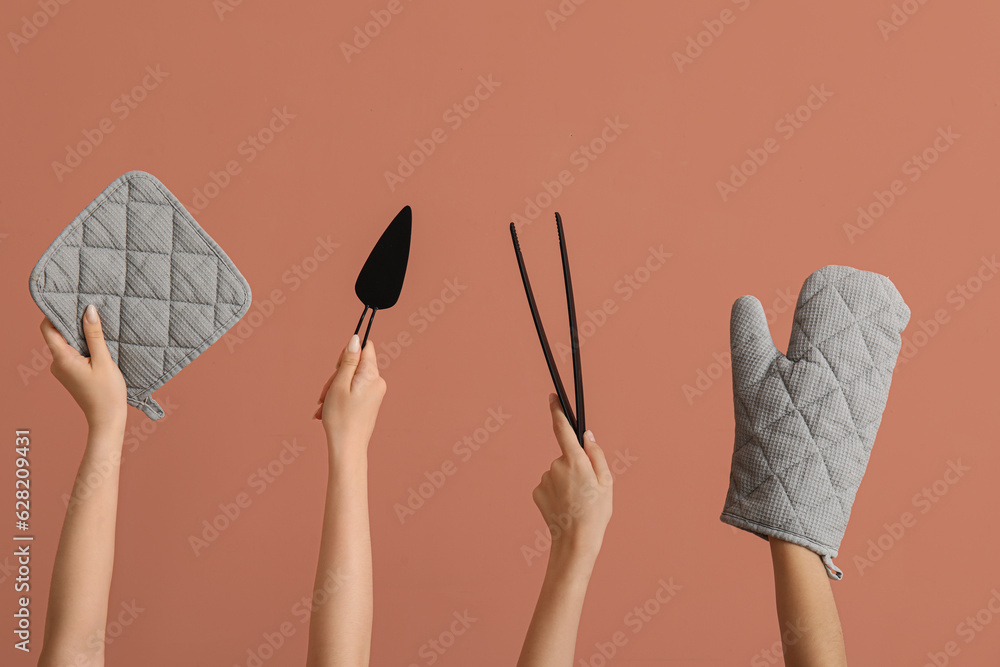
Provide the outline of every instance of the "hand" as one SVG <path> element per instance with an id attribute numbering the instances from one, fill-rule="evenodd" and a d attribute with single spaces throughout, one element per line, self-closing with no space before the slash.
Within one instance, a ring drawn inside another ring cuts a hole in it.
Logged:
<path id="1" fill-rule="evenodd" d="M 386 383 L 379 374 L 374 343 L 370 338 L 362 352 L 360 348 L 360 340 L 356 334 L 342 352 L 335 372 L 326 383 L 320 395 L 320 406 L 313 417 L 322 419 L 331 447 L 367 450 L 368 442 L 373 431 L 381 402 L 386 390 Z"/>
<path id="2" fill-rule="evenodd" d="M 50 368 L 54 376 L 69 392 L 82 410 L 92 431 L 104 429 L 124 429 L 127 409 L 127 387 L 120 370 L 112 358 L 104 338 L 100 320 L 95 306 L 88 305 L 83 320 L 83 327 L 91 357 L 85 357 L 71 346 L 46 317 L 39 326 L 52 355 L 53 361 Z"/>
<path id="3" fill-rule="evenodd" d="M 612 491 L 613 477 L 603 452 L 594 440 L 592 431 L 586 431 L 582 449 L 554 393 L 549 395 L 554 434 L 563 453 L 542 476 L 541 481 L 534 490 L 533 497 L 552 533 L 552 548 L 550 558 L 570 557 L 583 559 L 591 564 L 595 561 L 603 541 L 605 530 L 612 514 Z"/>

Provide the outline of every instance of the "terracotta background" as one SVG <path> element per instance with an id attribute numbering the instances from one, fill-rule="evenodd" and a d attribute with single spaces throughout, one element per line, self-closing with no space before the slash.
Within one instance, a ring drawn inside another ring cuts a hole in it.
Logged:
<path id="1" fill-rule="evenodd" d="M 561 3 L 567 20 L 549 24 L 558 2 L 409 2 L 349 62 L 340 47 L 388 3 L 69 2 L 33 34 L 23 23 L 55 1 L 10 0 L 1 9 L 0 274 L 4 285 L 1 496 L 12 506 L 14 428 L 32 431 L 34 648 L 39 648 L 53 555 L 84 438 L 83 416 L 40 359 L 39 312 L 27 292 L 28 273 L 54 236 L 111 181 L 131 168 L 152 172 L 173 191 L 236 262 L 253 287 L 255 303 L 241 333 L 232 333 L 155 394 L 173 412 L 156 425 L 132 409 L 121 487 L 112 611 L 132 601 L 144 611 L 108 647 L 108 665 L 239 665 L 287 620 L 296 631 L 264 665 L 303 665 L 307 630 L 291 608 L 311 591 L 321 524 L 326 457 L 320 425 L 310 419 L 318 393 L 361 310 L 352 286 L 368 251 L 397 210 L 410 203 L 415 217 L 410 269 L 401 300 L 374 323 L 389 389 L 370 449 L 371 525 L 375 557 L 374 665 L 430 665 L 428 641 L 447 631 L 455 612 L 477 618 L 434 665 L 511 665 L 517 656 L 543 574 L 544 554 L 529 564 L 523 552 L 545 528 L 529 494 L 556 453 L 545 402 L 550 385 L 520 284 L 507 228 L 512 215 L 538 215 L 520 236 L 551 339 L 568 342 L 553 211 L 564 215 L 581 322 L 611 299 L 613 312 L 592 329 L 582 348 L 589 424 L 606 451 L 635 458 L 616 483 L 615 514 L 588 594 L 575 664 L 603 665 L 597 645 L 623 630 L 628 638 L 608 665 L 768 665 L 778 638 L 768 551 L 762 541 L 720 523 L 733 437 L 730 377 L 725 361 L 730 304 L 751 293 L 772 310 L 774 338 L 784 350 L 792 319 L 786 304 L 812 270 L 836 262 L 891 276 L 912 309 L 907 363 L 901 363 L 838 563 L 847 574 L 835 588 L 853 665 L 923 665 L 952 640 L 960 650 L 949 665 L 994 665 L 1000 652 L 1000 619 L 963 631 L 999 587 L 996 522 L 998 307 L 1000 285 L 988 263 L 998 250 L 997 203 L 999 7 L 984 2 L 694 3 Z M 13 573 L 10 546 L 0 550 L 3 664 L 35 664 L 12 649 Z M 197 557 L 187 541 L 243 490 L 253 503 Z M 458 470 L 403 524 L 393 508 L 449 459 Z M 716 185 L 771 136 L 780 148 L 725 201 Z M 446 140 L 393 191 L 384 175 L 438 128 Z M 671 578 L 684 588 L 637 632 L 626 616 Z M 884 214 L 851 240 L 848 227 L 898 178 L 906 187 Z M 241 143 L 267 126 L 276 107 L 295 116 L 252 161 Z M 491 408 L 510 416 L 466 461 L 452 446 L 484 425 Z M 959 136 L 915 182 L 904 164 L 933 145 L 940 128 Z M 114 127 L 68 174 L 53 168 L 104 119 Z M 293 440 L 306 449 L 260 492 L 253 476 Z M 443 114 L 475 92 L 481 76 L 500 83 L 457 128 Z M 833 94 L 791 135 L 774 125 L 824 87 Z M 599 136 L 608 117 L 628 126 L 591 161 L 573 153 Z M 148 66 L 168 73 L 127 114 L 118 98 L 142 83 Z M 194 197 L 232 159 L 240 170 L 199 212 Z M 525 209 L 564 169 L 573 180 L 537 212 Z M 679 68 L 674 58 L 707 23 L 701 54 Z M 898 540 L 887 529 L 907 511 L 916 519 Z M 641 268 L 660 246 L 671 257 L 655 272 Z M 320 238 L 339 245 L 325 261 L 311 261 Z M 954 485 L 943 481 L 951 461 L 970 468 Z M 464 287 L 450 304 L 437 302 L 448 280 Z M 859 562 L 879 540 L 889 548 L 866 568 Z M 390 341 L 408 332 L 411 344 L 390 357 Z M 0 536 L 14 533 L 9 513 Z"/>

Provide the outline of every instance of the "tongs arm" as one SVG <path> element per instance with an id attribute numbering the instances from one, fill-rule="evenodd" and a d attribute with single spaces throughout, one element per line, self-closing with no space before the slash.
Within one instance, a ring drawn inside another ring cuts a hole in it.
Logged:
<path id="1" fill-rule="evenodd" d="M 551 351 L 532 291 L 517 236 L 515 225 L 512 221 L 509 225 L 521 276 L 531 313 L 548 368 L 564 413 L 582 445 L 582 431 L 578 426 L 575 414 L 569 404 L 568 397 Z M 574 370 L 579 366 L 579 346 L 577 341 L 574 337 Z M 563 246 L 564 264 L 564 275 L 569 285 L 568 265 L 565 259 L 565 250 Z M 582 397 L 579 392 L 582 387 L 577 379 L 578 386 L 577 403 L 578 409 L 582 404 Z M 575 310 L 571 306 L 571 318 L 573 322 L 572 330 L 575 334 Z M 568 293 L 568 297 L 572 305 L 572 296 Z M 562 238 L 560 224 L 560 239 Z"/>

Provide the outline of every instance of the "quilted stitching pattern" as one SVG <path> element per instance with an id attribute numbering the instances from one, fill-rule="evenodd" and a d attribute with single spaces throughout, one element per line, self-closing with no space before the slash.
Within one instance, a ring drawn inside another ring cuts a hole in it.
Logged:
<path id="1" fill-rule="evenodd" d="M 804 546 L 825 557 L 829 569 L 841 574 L 829 560 L 837 555 L 886 404 L 892 374 L 910 312 L 894 285 L 885 276 L 841 266 L 827 266 L 813 273 L 804 283 L 797 302 L 787 357 L 775 348 L 760 301 L 749 295 L 734 302 L 731 319 L 731 342 L 736 433 L 729 488 L 721 520 L 764 537 L 772 536 Z"/>
<path id="2" fill-rule="evenodd" d="M 38 261 L 28 282 L 33 299 L 71 345 L 83 354 L 89 354 L 82 328 L 83 311 L 92 302 L 99 310 L 108 347 L 125 378 L 129 403 L 143 410 L 153 420 L 164 414 L 150 395 L 230 329 L 248 310 L 252 299 L 249 285 L 226 254 L 200 226 L 166 187 L 150 174 L 133 170 L 115 180 L 69 224 Z"/>

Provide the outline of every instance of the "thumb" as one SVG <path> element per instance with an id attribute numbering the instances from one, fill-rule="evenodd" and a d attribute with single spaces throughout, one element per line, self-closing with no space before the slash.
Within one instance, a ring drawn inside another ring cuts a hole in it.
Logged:
<path id="1" fill-rule="evenodd" d="M 333 382 L 344 390 L 349 391 L 359 363 L 361 355 L 360 340 L 356 333 L 350 340 L 341 357 L 339 365 Z"/>
<path id="2" fill-rule="evenodd" d="M 100 319 L 95 306 L 91 304 L 86 307 L 83 319 L 83 329 L 92 361 L 96 363 L 104 363 L 112 361 L 111 356 L 104 337 Z"/>
<path id="3" fill-rule="evenodd" d="M 773 342 L 762 306 L 754 296 L 743 296 L 734 302 L 731 313 L 731 348 L 734 385 L 737 389 L 759 380 L 776 357 L 782 356 Z"/>

